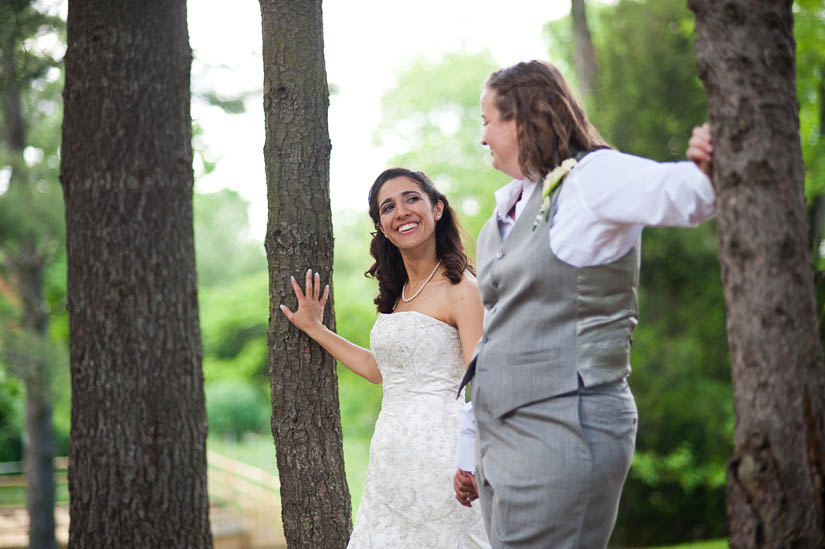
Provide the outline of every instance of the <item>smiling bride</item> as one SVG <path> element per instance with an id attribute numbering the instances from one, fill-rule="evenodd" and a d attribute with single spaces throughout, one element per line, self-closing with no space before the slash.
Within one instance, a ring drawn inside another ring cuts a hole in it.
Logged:
<path id="1" fill-rule="evenodd" d="M 369 211 L 376 228 L 370 247 L 375 262 L 366 274 L 378 280 L 379 292 L 374 301 L 380 314 L 370 333 L 370 350 L 355 345 L 322 325 L 322 315 L 329 293 L 328 284 L 322 290 L 318 273 L 306 272 L 305 293 L 293 277 L 292 283 L 299 306 L 295 312 L 280 305 L 289 320 L 355 373 L 374 383 L 383 383 L 383 400 L 371 443 L 366 485 L 348 548 L 354 549 L 377 548 L 489 548 L 479 508 L 456 503 L 451 486 L 455 467 L 456 439 L 464 400 L 454 398 L 469 359 L 482 332 L 482 306 L 473 270 L 463 250 L 455 214 L 445 197 L 423 173 L 395 167 L 380 174 L 369 192 Z"/>

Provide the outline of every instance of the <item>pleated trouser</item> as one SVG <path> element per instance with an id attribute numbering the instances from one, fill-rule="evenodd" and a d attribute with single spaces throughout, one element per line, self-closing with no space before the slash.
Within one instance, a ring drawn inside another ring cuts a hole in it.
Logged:
<path id="1" fill-rule="evenodd" d="M 606 547 L 616 520 L 620 495 L 632 458 L 637 427 L 637 409 L 628 384 L 623 381 L 589 388 L 580 387 L 577 391 L 526 405 L 495 419 L 485 405 L 483 387 L 473 387 L 473 405 L 478 427 L 476 470 L 481 507 L 492 548 L 567 548 L 596 549 Z"/>

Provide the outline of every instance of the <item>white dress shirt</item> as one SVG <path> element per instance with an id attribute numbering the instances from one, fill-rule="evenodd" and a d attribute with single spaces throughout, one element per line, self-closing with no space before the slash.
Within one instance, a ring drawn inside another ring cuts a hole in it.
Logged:
<path id="1" fill-rule="evenodd" d="M 708 178 L 692 161 L 658 162 L 608 149 L 603 149 L 588 154 L 581 159 L 563 182 L 549 229 L 551 251 L 561 260 L 576 267 L 586 267 L 606 264 L 622 258 L 639 240 L 644 226 L 668 226 L 689 227 L 711 218 L 714 213 L 714 191 Z M 494 213 L 502 240 L 506 239 L 533 193 L 537 192 L 538 184 L 527 180 L 514 180 L 495 192 L 496 207 Z M 475 422 L 471 402 L 462 411 L 462 420 L 456 458 L 458 469 L 473 472 L 475 455 Z M 515 204 L 515 218 L 507 216 Z"/>

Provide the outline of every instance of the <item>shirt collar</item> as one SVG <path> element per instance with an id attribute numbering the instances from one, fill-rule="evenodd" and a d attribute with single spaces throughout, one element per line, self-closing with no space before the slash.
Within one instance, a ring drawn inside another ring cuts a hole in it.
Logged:
<path id="1" fill-rule="evenodd" d="M 529 180 L 525 179 L 523 180 L 514 180 L 500 188 L 496 190 L 494 195 L 496 204 L 495 213 L 496 217 L 500 219 L 505 219 L 506 215 L 518 201 L 524 190 L 524 195 L 528 195 L 536 184 Z"/>

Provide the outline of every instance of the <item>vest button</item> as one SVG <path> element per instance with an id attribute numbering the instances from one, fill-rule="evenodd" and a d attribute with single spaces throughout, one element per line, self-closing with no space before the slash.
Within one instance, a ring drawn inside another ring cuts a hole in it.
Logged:
<path id="1" fill-rule="evenodd" d="M 500 250 L 496 255 L 496 259 L 501 259 L 504 255 L 503 251 Z"/>
<path id="2" fill-rule="evenodd" d="M 487 343 L 489 339 L 488 336 L 484 335 L 482 339 L 482 343 Z"/>

